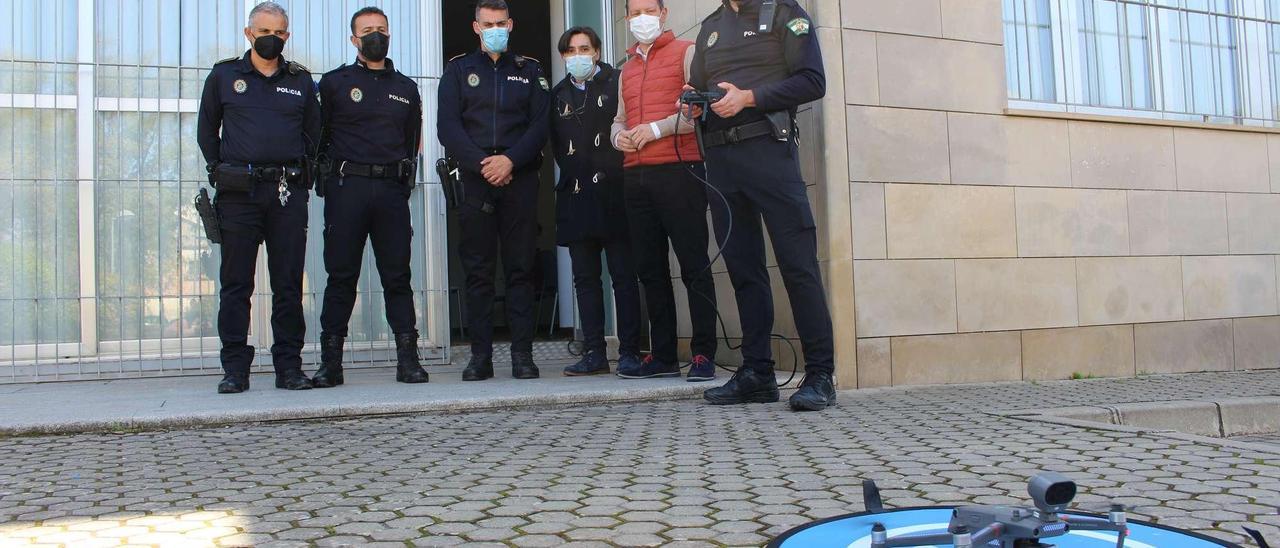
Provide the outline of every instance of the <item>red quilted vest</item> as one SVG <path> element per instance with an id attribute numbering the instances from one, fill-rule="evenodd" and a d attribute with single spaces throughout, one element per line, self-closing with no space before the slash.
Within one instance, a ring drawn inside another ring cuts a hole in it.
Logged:
<path id="1" fill-rule="evenodd" d="M 660 36 L 649 50 L 647 59 L 638 53 L 638 44 L 629 50 L 632 58 L 623 66 L 621 92 L 626 108 L 627 127 L 632 128 L 669 117 L 677 112 L 677 102 L 685 84 L 684 59 L 688 48 L 693 46 L 693 42 L 677 39 L 672 31 L 666 31 Z M 702 160 L 694 134 L 679 135 L 679 154 L 677 154 L 676 139 L 674 135 L 665 135 L 660 139 L 650 143 L 638 152 L 625 154 L 624 167 L 668 164 L 680 162 L 698 162 Z"/>

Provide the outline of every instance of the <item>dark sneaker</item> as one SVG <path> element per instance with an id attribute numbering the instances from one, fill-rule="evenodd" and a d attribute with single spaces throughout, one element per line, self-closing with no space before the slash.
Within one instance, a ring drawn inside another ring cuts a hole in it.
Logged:
<path id="1" fill-rule="evenodd" d="M 249 376 L 245 375 L 226 374 L 216 389 L 219 394 L 235 394 L 242 393 L 250 389 Z"/>
<path id="2" fill-rule="evenodd" d="M 588 376 L 606 374 L 610 373 L 610 368 L 608 360 L 603 351 L 592 350 L 587 352 L 578 362 L 565 368 L 564 375 L 572 377 L 581 376 Z"/>
<path id="3" fill-rule="evenodd" d="M 633 378 L 640 373 L 642 366 L 642 360 L 638 355 L 631 353 L 624 353 L 620 355 L 618 364 L 617 375 L 623 378 Z"/>
<path id="4" fill-rule="evenodd" d="M 312 382 L 301 370 L 293 371 L 281 374 L 277 374 L 275 382 L 275 388 L 292 391 L 310 390 L 314 387 Z"/>
<path id="5" fill-rule="evenodd" d="M 802 383 L 800 389 L 790 397 L 789 404 L 792 410 L 799 411 L 819 411 L 836 404 L 836 395 L 831 374 L 823 372 L 818 373 L 807 373 Z"/>
<path id="6" fill-rule="evenodd" d="M 638 354 L 631 352 L 620 352 L 618 363 L 618 370 L 620 371 L 627 370 L 632 372 L 633 374 L 638 371 L 642 364 L 642 361 Z"/>
<path id="7" fill-rule="evenodd" d="M 704 399 L 714 405 L 728 405 L 750 403 L 771 403 L 779 401 L 780 397 L 774 374 L 758 372 L 748 366 L 741 366 L 735 373 L 729 381 L 722 386 L 704 391 Z"/>
<path id="8" fill-rule="evenodd" d="M 714 380 L 716 375 L 716 367 L 715 362 L 702 355 L 696 355 L 690 363 L 687 378 L 687 382 L 705 382 Z"/>
<path id="9" fill-rule="evenodd" d="M 618 376 L 627 379 L 643 379 L 673 377 L 679 377 L 681 373 L 679 366 L 673 363 L 669 364 L 658 361 L 654 356 L 648 355 L 641 363 L 639 368 L 634 372 L 628 372 L 624 373 L 620 367 Z"/>

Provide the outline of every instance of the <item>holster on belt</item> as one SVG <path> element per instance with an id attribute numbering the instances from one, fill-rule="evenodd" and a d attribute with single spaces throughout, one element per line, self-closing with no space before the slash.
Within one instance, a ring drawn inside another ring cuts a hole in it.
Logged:
<path id="1" fill-rule="evenodd" d="M 466 200 L 466 190 L 462 180 L 460 168 L 457 161 L 452 158 L 442 158 L 437 160 L 435 168 L 441 182 L 447 206 L 451 210 L 457 210 Z"/>
<path id="2" fill-rule="evenodd" d="M 209 196 L 207 189 L 201 188 L 194 199 L 194 205 L 201 219 L 206 236 L 213 244 L 222 244 L 222 237 L 220 223 L 216 210 Z"/>
<path id="3" fill-rule="evenodd" d="M 331 158 L 326 156 L 316 157 L 313 163 L 314 167 L 314 171 L 315 191 L 317 196 L 322 198 L 325 197 L 327 190 L 327 183 L 333 172 L 334 164 Z"/>

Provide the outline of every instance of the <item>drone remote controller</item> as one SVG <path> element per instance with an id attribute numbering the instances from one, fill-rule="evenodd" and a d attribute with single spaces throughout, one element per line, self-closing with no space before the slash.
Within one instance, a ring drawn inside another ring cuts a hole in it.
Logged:
<path id="1" fill-rule="evenodd" d="M 681 94 L 680 102 L 691 107 L 698 107 L 702 108 L 702 113 L 701 117 L 704 121 L 711 105 L 719 101 L 725 97 L 726 93 L 722 90 L 701 91 L 695 90 L 689 90 Z"/>

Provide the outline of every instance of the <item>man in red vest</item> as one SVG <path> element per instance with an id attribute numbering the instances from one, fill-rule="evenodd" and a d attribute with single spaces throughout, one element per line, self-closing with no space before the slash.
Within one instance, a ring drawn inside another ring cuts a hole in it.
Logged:
<path id="1" fill-rule="evenodd" d="M 663 0 L 628 0 L 627 5 L 629 26 L 638 43 L 629 50 L 629 60 L 623 65 L 618 110 L 611 133 L 614 146 L 624 153 L 624 192 L 638 276 L 643 285 L 650 319 L 652 353 L 637 368 L 619 368 L 618 375 L 623 378 L 679 377 L 681 368 L 677 360 L 677 321 L 668 255 L 673 248 L 688 292 L 692 337 L 688 381 L 709 381 L 715 378 L 715 355 L 717 348 L 715 287 L 707 256 L 708 238 L 706 190 L 698 179 L 706 176 L 691 122 L 682 122 L 677 107 L 695 50 L 692 42 L 677 39 L 671 31 L 663 31 L 668 14 Z"/>

